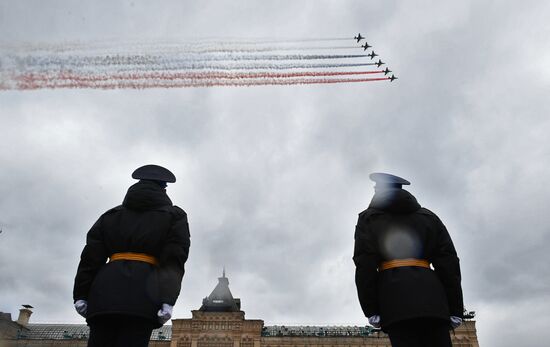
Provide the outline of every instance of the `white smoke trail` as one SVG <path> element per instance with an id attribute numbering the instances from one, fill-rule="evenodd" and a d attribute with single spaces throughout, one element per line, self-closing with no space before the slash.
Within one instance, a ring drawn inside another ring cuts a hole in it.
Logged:
<path id="1" fill-rule="evenodd" d="M 45 44 L 37 44 L 23 43 L 7 45 L 0 45 L 0 50 L 4 49 L 11 52 L 43 53 L 52 52 L 58 54 L 83 52 L 103 54 L 118 52 L 122 50 L 127 53 L 152 52 L 179 52 L 183 51 L 202 52 L 224 51 L 239 52 L 285 50 L 292 50 L 293 46 L 296 50 L 327 49 L 355 49 L 357 46 L 336 46 L 332 45 L 326 46 L 307 46 L 308 43 L 318 43 L 343 40 L 351 41 L 350 38 L 316 39 L 251 39 L 247 40 L 226 38 L 214 38 L 199 40 L 185 41 L 137 40 L 128 40 L 120 42 L 111 40 L 84 42 L 64 42 Z"/>
<path id="2" fill-rule="evenodd" d="M 208 70 L 217 71 L 246 70 L 285 70 L 308 69 L 345 68 L 343 67 L 362 67 L 376 65 L 373 63 L 344 63 L 326 64 L 304 63 L 295 63 L 285 64 L 269 63 L 241 64 L 237 63 L 217 64 L 196 62 L 183 65 L 160 65 L 156 66 L 146 65 L 130 65 L 113 67 L 109 66 L 97 68 L 82 67 L 78 69 L 65 70 L 65 71 L 88 73 L 102 72 L 105 73 L 126 72 L 169 71 Z M 26 72 L 31 73 L 38 73 L 41 71 L 61 71 L 59 70 L 35 70 Z"/>
<path id="3" fill-rule="evenodd" d="M 228 61 L 224 59 L 211 61 L 189 60 L 184 59 L 147 56 L 115 56 L 93 57 L 80 57 L 72 56 L 63 58 L 52 56 L 27 56 L 25 57 L 10 57 L 6 59 L 0 59 L 0 70 L 9 70 L 18 74 L 29 73 L 39 73 L 49 71 L 77 71 L 93 73 L 101 71 L 106 73 L 113 72 L 144 71 L 199 70 L 247 70 L 262 69 L 266 70 L 305 69 L 372 66 L 376 63 L 311 63 L 306 60 L 297 62 L 275 61 L 252 61 L 240 60 Z"/>
<path id="4" fill-rule="evenodd" d="M 166 47 L 162 48 L 158 47 L 156 51 L 158 53 L 180 52 L 184 51 L 188 53 L 238 53 L 261 52 L 290 51 L 300 51 L 323 50 L 332 50 L 334 49 L 339 50 L 348 49 L 346 50 L 361 48 L 354 46 L 304 46 L 300 47 L 296 46 L 281 45 L 277 46 L 264 46 L 266 47 L 258 46 L 247 47 L 224 44 L 226 45 L 219 45 L 211 47 L 190 47 L 183 49 L 180 47 Z"/>
<path id="5" fill-rule="evenodd" d="M 363 58 L 367 55 L 318 55 L 296 54 L 264 55 L 266 54 L 237 54 L 227 53 L 218 55 L 208 54 L 188 54 L 171 56 L 151 55 L 119 55 L 93 56 L 62 56 L 46 55 L 8 56 L 6 60 L 12 60 L 13 64 L 23 69 L 23 70 L 37 68 L 73 68 L 81 66 L 99 66 L 122 65 L 176 65 L 183 64 L 194 61 L 206 62 L 217 61 L 270 61 L 274 60 L 278 61 L 291 60 L 327 60 L 357 58 Z"/>

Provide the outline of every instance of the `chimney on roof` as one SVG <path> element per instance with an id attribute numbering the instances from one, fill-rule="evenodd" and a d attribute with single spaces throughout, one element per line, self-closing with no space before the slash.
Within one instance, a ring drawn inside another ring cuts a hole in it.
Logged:
<path id="1" fill-rule="evenodd" d="M 20 309 L 19 316 L 17 320 L 17 323 L 24 326 L 27 326 L 29 322 L 31 316 L 33 312 L 32 312 L 31 308 L 34 308 L 30 305 L 23 305 L 24 308 Z"/>

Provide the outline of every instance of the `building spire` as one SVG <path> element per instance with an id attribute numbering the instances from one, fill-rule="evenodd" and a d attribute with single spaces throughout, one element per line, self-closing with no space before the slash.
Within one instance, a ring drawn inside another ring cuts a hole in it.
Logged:
<path id="1" fill-rule="evenodd" d="M 226 270 L 223 265 L 222 276 L 218 278 L 218 283 L 210 295 L 203 299 L 203 303 L 199 311 L 224 312 L 235 312 L 240 311 L 240 299 L 234 298 L 229 288 L 229 281 L 226 275 Z"/>

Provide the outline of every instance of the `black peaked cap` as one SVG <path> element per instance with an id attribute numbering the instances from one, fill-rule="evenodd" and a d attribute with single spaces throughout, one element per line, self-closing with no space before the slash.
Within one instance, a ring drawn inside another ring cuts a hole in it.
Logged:
<path id="1" fill-rule="evenodd" d="M 378 184 L 387 185 L 410 185 L 410 182 L 400 177 L 391 174 L 383 173 L 371 173 L 369 176 L 370 179 Z"/>
<path id="2" fill-rule="evenodd" d="M 176 178 L 174 174 L 166 168 L 156 165 L 149 164 L 151 165 L 147 165 L 137 168 L 132 174 L 132 178 L 137 179 L 151 180 L 172 183 L 176 182 Z"/>

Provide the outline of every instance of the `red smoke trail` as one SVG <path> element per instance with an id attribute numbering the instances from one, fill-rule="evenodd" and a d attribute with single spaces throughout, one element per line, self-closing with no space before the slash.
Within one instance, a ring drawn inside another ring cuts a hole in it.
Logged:
<path id="1" fill-rule="evenodd" d="M 24 90 L 27 86 L 40 85 L 40 83 L 45 83 L 57 81 L 88 82 L 97 82 L 113 80 L 135 80 L 150 79 L 173 80 L 218 79 L 247 79 L 272 78 L 320 77 L 343 76 L 378 74 L 384 73 L 383 69 L 374 71 L 324 72 L 306 72 L 284 73 L 261 72 L 241 73 L 217 72 L 204 72 L 200 73 L 188 72 L 155 72 L 133 73 L 103 74 L 97 74 L 85 75 L 66 72 L 47 74 L 39 74 L 31 73 L 19 76 L 15 79 Z"/>
<path id="2" fill-rule="evenodd" d="M 99 83 L 92 81 L 78 81 L 58 82 L 54 81 L 38 84 L 20 85 L 18 89 L 59 88 L 80 88 L 103 89 L 136 89 L 159 88 L 180 88 L 203 87 L 228 86 L 251 86 L 274 85 L 297 85 L 320 84 L 350 83 L 369 82 L 389 80 L 388 76 L 381 78 L 342 79 L 323 79 L 313 78 L 283 79 L 272 79 L 224 80 L 176 81 L 163 80 L 133 81 L 119 81 L 103 83 Z"/>
<path id="3" fill-rule="evenodd" d="M 74 84 L 92 88 L 94 83 L 99 85 L 113 83 L 126 84 L 134 84 L 145 83 L 149 80 L 171 81 L 174 83 L 193 83 L 197 80 L 239 80 L 264 79 L 290 79 L 302 77 L 323 77 L 380 74 L 385 71 L 380 71 L 335 72 L 307 72 L 285 73 L 272 73 L 268 72 L 246 73 L 211 72 L 195 73 L 184 72 L 176 73 L 153 72 L 149 73 L 135 73 L 92 75 L 82 75 L 64 72 L 56 74 L 26 74 L 15 79 L 17 82 L 17 89 L 64 88 L 64 86 L 72 83 Z"/>

